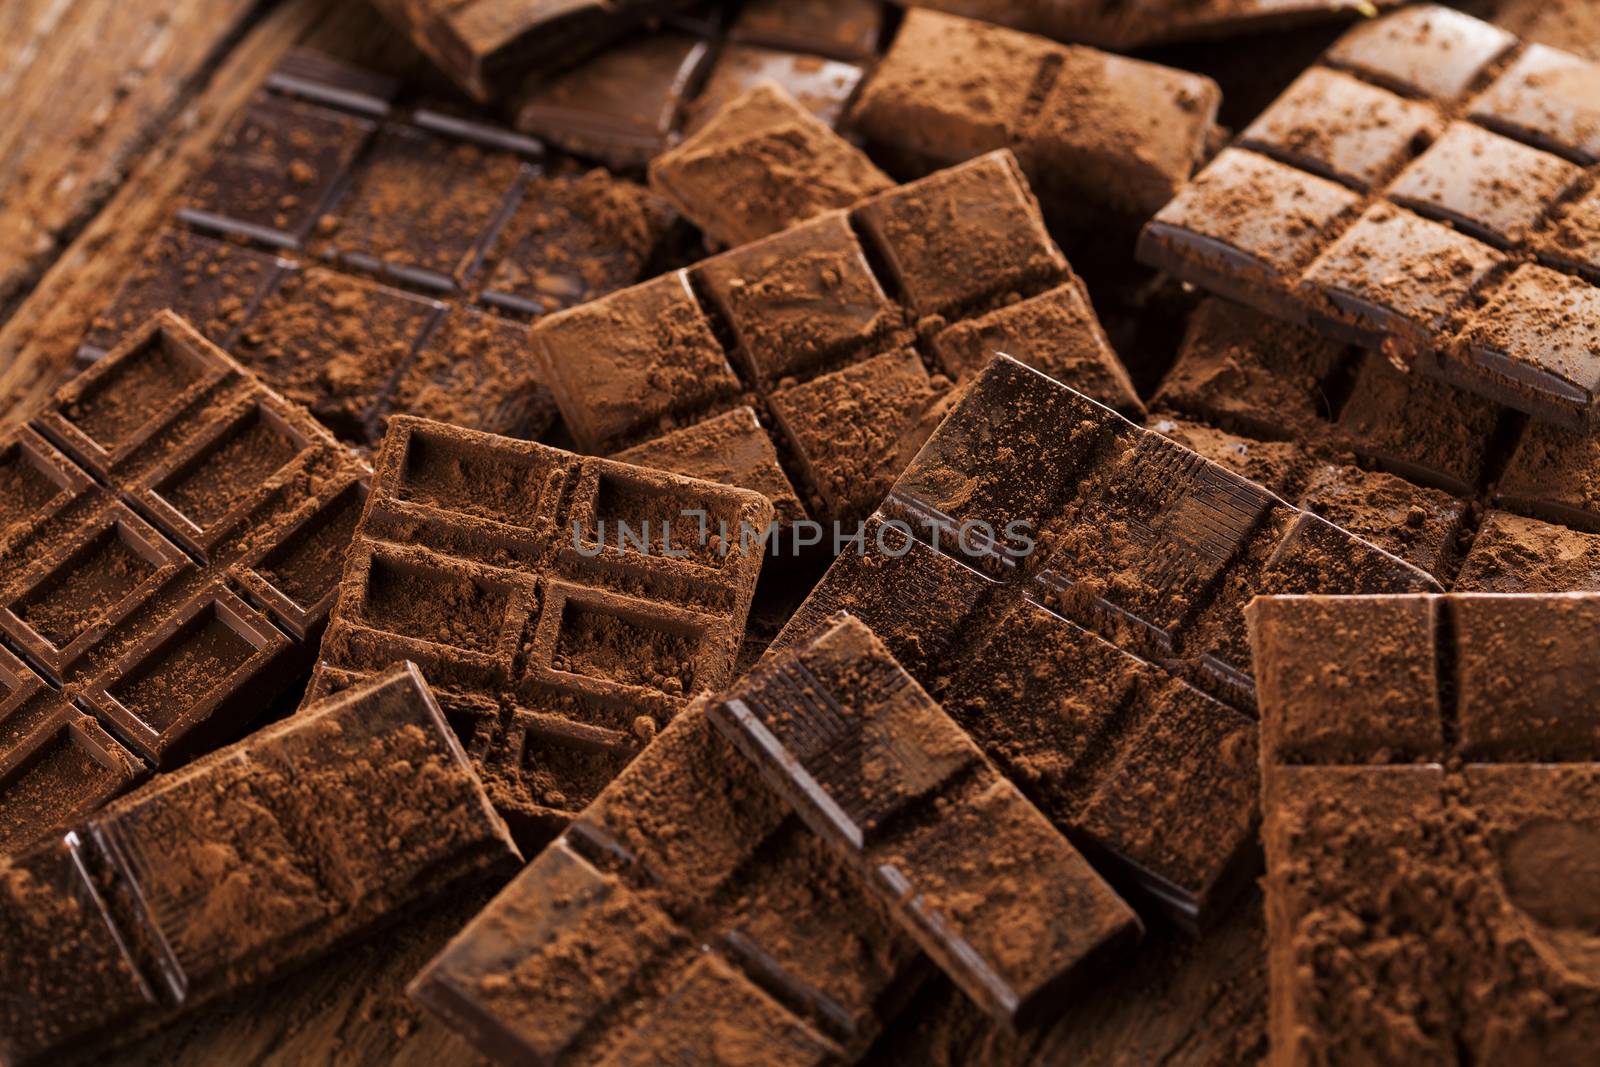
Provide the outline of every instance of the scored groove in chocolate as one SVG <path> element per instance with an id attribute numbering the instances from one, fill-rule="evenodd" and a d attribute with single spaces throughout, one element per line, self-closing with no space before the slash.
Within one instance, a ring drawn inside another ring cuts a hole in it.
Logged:
<path id="1" fill-rule="evenodd" d="M 901 926 L 989 1013 L 1020 1029 L 1054 1011 L 1107 962 L 1130 949 L 1142 932 L 1136 916 L 1076 851 L 991 763 L 859 620 L 844 615 L 802 647 L 760 666 L 711 705 L 710 719 L 814 829 L 838 851 L 883 899 Z M 1015 940 L 1025 930 L 1025 949 Z"/>
<path id="2" fill-rule="evenodd" d="M 1409 591 L 1438 588 L 1429 576 L 1016 362 L 1000 357 L 978 376 L 869 521 L 864 554 L 848 547 L 773 645 L 777 651 L 798 644 L 839 610 L 859 616 L 1033 802 L 1117 883 L 1156 901 L 1182 923 L 1203 923 L 1248 872 L 1255 824 L 1255 729 L 1243 606 L 1255 593 L 1271 591 Z M 1077 714 L 1062 718 L 1056 700 L 1070 700 Z"/>
<path id="3" fill-rule="evenodd" d="M 417 906 L 514 868 L 521 858 L 414 666 L 406 664 L 181 770 L 161 775 L 64 834 L 0 865 L 0 1060 L 9 1065 L 44 1063 L 143 1033 L 223 996 L 278 975 Z"/>
<path id="4" fill-rule="evenodd" d="M 761 1062 L 790 1066 L 857 1060 L 927 972 L 920 954 L 843 862 L 761 781 L 755 768 L 711 727 L 703 698 L 688 707 L 478 916 L 412 982 L 411 995 L 499 1062 L 575 1065 L 620 1062 L 711 1062 L 723 1048 L 759 1049 Z"/>
<path id="5" fill-rule="evenodd" d="M 1145 262 L 1291 321 L 1306 322 L 1341 340 L 1393 351 L 1419 370 L 1568 428 L 1589 430 L 1600 408 L 1600 365 L 1594 320 L 1600 301 L 1590 265 L 1573 261 L 1559 232 L 1565 212 L 1592 191 L 1600 161 L 1600 66 L 1515 37 L 1469 16 L 1428 4 L 1353 29 L 1144 229 L 1139 254 Z"/>
<path id="6" fill-rule="evenodd" d="M 793 471 L 799 482 L 775 501 L 785 518 L 798 518 L 800 501 L 819 519 L 851 519 L 868 513 L 938 419 L 950 377 L 967 378 L 979 367 L 978 350 L 1017 348 L 1049 372 L 1079 380 L 1120 409 L 1143 413 L 1130 382 L 1097 323 L 1082 286 L 1047 231 L 1011 154 L 1001 151 L 870 198 L 846 213 L 831 213 L 697 265 L 542 320 L 529 332 L 533 354 L 580 449 L 603 454 L 658 438 L 652 460 L 681 473 L 724 477 L 733 463 L 711 471 L 692 465 L 706 420 L 737 408 L 751 410 L 741 426 L 770 425 L 771 445 L 744 446 L 753 457 L 779 455 L 783 470 L 766 461 L 735 472 L 734 483 L 764 489 Z M 1049 345 L 1028 340 L 1041 322 L 1066 331 Z"/>
<path id="7" fill-rule="evenodd" d="M 543 437 L 557 420 L 548 391 L 530 372 L 520 346 L 526 320 L 648 277 L 668 246 L 672 211 L 640 185 L 595 170 L 584 174 L 531 138 L 477 120 L 403 103 L 395 81 L 309 53 L 296 51 L 285 58 L 225 134 L 171 224 L 157 233 L 148 255 L 94 323 L 79 352 L 91 362 L 156 310 L 171 306 L 290 399 L 303 403 L 346 439 L 376 444 L 388 413 L 406 411 L 523 438 Z"/>
<path id="8" fill-rule="evenodd" d="M 353 541 L 310 700 L 403 658 L 422 664 L 502 812 L 520 835 L 548 837 L 588 802 L 697 691 L 723 685 L 732 668 L 764 553 L 761 538 L 773 512 L 759 494 L 414 418 L 395 416 L 377 461 L 377 474 Z"/>
<path id="9" fill-rule="evenodd" d="M 0 703 L 0 852 L 11 852 L 85 816 L 151 769 L 166 769 L 243 733 L 309 665 L 329 609 L 353 524 L 323 526 L 363 492 L 369 469 L 303 411 L 267 389 L 175 315 L 161 313 L 59 392 L 32 420 L 0 441 L 0 639 L 19 655 L 3 657 L 19 677 Z"/>
<path id="10" fill-rule="evenodd" d="M 1580 1063 L 1596 1027 L 1592 859 L 1600 732 L 1589 651 L 1600 623 L 1600 604 L 1593 595 L 1262 598 L 1249 611 L 1261 689 L 1272 1062 L 1493 1063 L 1522 1059 Z"/>

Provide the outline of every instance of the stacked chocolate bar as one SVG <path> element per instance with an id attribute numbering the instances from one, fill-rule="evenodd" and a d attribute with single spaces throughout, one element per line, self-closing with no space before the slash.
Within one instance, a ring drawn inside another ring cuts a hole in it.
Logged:
<path id="1" fill-rule="evenodd" d="M 380 4 L 478 103 L 416 99 L 396 79 L 295 51 L 236 115 L 81 348 L 88 369 L 0 443 L 0 1065 L 103 1055 L 161 1029 L 133 1061 L 441 1057 L 447 1034 L 503 1064 L 1167 1063 L 1587 1063 L 1600 1031 L 1593 920 L 1593 641 L 1600 574 L 1600 449 L 1590 431 L 1600 355 L 1590 248 L 1600 122 L 1593 65 L 1456 11 L 1424 4 L 1358 23 L 1219 149 L 1219 86 L 1204 74 L 1022 32 L 1126 44 L 1269 29 L 1329 12 L 1327 3 L 885 4 L 861 0 L 694 4 L 469 2 Z M 284 1022 L 288 1045 L 248 1049 L 227 1032 L 242 1015 Z M 365 939 L 308 981 L 280 976 Z M 1199 44 L 1157 58 L 1220 68 Z"/>

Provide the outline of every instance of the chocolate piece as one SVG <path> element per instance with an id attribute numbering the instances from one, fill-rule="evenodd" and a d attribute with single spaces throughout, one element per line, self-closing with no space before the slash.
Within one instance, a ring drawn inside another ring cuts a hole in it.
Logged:
<path id="1" fill-rule="evenodd" d="M 1206 459 L 1238 474 L 1287 499 L 1291 497 L 1304 479 L 1310 458 L 1305 449 L 1294 443 L 1255 440 L 1197 423 L 1163 417 L 1153 421 L 1150 428 L 1170 438 Z"/>
<path id="2" fill-rule="evenodd" d="M 1325 435 L 1331 413 L 1326 385 L 1341 362 L 1343 350 L 1304 329 L 1279 322 L 1244 307 L 1216 299 L 1206 299 L 1192 316 L 1175 364 L 1167 374 L 1152 403 L 1159 409 L 1178 412 L 1253 436 L 1312 442 Z"/>
<path id="3" fill-rule="evenodd" d="M 880 194 L 845 213 L 829 214 L 673 274 L 541 321 L 530 331 L 530 347 L 580 448 L 590 452 L 614 451 L 719 415 L 754 392 L 782 439 L 773 451 L 786 459 L 797 489 L 774 499 L 799 498 L 823 519 L 860 517 L 876 502 L 940 415 L 949 383 L 910 353 L 910 322 L 935 337 L 934 347 L 969 374 L 986 354 L 972 348 L 1041 325 L 1069 330 L 1047 348 L 1062 368 L 1115 404 L 1136 405 L 1125 371 L 1096 327 L 1079 283 L 1051 239 L 1010 154 L 1002 151 Z M 697 476 L 720 477 L 750 464 L 729 455 L 692 470 Z M 741 485 L 771 491 L 771 467 Z"/>
<path id="4" fill-rule="evenodd" d="M 1577 1062 L 1597 1026 L 1588 857 L 1600 745 L 1587 652 L 1600 621 L 1600 603 L 1591 596 L 1514 597 L 1458 595 L 1445 597 L 1265 598 L 1249 609 L 1263 716 L 1264 797 L 1273 1062 Z"/>
<path id="5" fill-rule="evenodd" d="M 1076 219 L 1107 209 L 1144 219 L 1166 202 L 1202 161 L 1220 102 L 1220 91 L 1208 78 L 950 16 L 917 9 L 908 12 L 891 48 L 853 106 L 849 122 L 879 151 L 895 157 L 904 167 L 946 166 L 985 152 L 1011 147 L 1052 208 Z"/>
<path id="6" fill-rule="evenodd" d="M 725 245 L 745 244 L 837 208 L 845 208 L 894 184 L 866 156 L 808 113 L 781 88 L 765 82 L 728 103 L 700 131 L 678 147 L 657 157 L 650 165 L 651 186 L 715 241 Z"/>
<path id="7" fill-rule="evenodd" d="M 244 733 L 309 664 L 354 525 L 330 518 L 359 506 L 366 469 L 301 410 L 269 391 L 177 317 L 163 311 L 77 379 L 0 446 L 0 630 L 29 666 L 0 656 L 0 679 L 15 674 L 0 705 L 0 849 L 12 853 L 92 811 L 153 768 L 169 768 Z"/>
<path id="8" fill-rule="evenodd" d="M 1542 519 L 1592 531 L 1600 531 L 1600 438 L 1577 434 L 1541 423 L 1531 423 L 1517 444 L 1495 489 L 1494 501 L 1502 506 Z"/>
<path id="9" fill-rule="evenodd" d="M 425 902 L 511 868 L 520 857 L 416 669 L 408 664 L 183 769 L 157 778 L 60 838 L 0 867 L 0 1057 L 8 1064 L 36 1063 L 135 1035 L 236 990 L 270 979 Z"/>
<path id="10" fill-rule="evenodd" d="M 869 58 L 875 54 L 885 20 L 884 6 L 877 0 L 751 0 L 742 6 L 730 29 L 730 40 L 775 48 L 852 60 Z"/>
<path id="11" fill-rule="evenodd" d="M 1583 219 L 1584 166 L 1600 160 L 1600 69 L 1575 56 L 1520 42 L 1498 28 L 1441 7 L 1425 4 L 1350 31 L 1306 74 L 1146 227 L 1138 249 L 1142 261 L 1291 321 L 1308 321 L 1326 335 L 1390 353 L 1415 369 L 1568 428 L 1587 430 L 1600 412 L 1600 383 L 1591 318 L 1600 303 L 1573 220 Z M 1530 263 L 1537 256 L 1560 270 Z"/>
<path id="12" fill-rule="evenodd" d="M 378 0 L 378 8 L 454 81 L 480 101 L 487 102 L 514 88 L 529 70 L 572 61 L 575 53 L 591 50 L 655 14 L 688 5 L 684 0 L 540 0 L 534 3 L 511 0 Z"/>
<path id="13" fill-rule="evenodd" d="M 1010 359 L 997 358 L 971 385 L 869 522 L 862 546 L 843 553 L 774 645 L 781 650 L 799 643 L 838 610 L 858 615 L 1033 802 L 1117 883 L 1156 900 L 1183 923 L 1206 922 L 1248 870 L 1254 808 L 1253 738 L 1242 606 L 1258 591 L 1278 588 L 1379 591 L 1435 588 L 1426 575 Z M 1233 706 L 1203 694 L 1190 683 L 1202 684 Z"/>
<path id="14" fill-rule="evenodd" d="M 839 859 L 761 782 L 754 768 L 711 728 L 701 701 L 684 710 L 413 982 L 410 994 L 499 1062 L 553 1064 L 707 1062 L 735 1054 L 781 1065 L 819 1064 L 859 1056 L 916 978 L 917 951 Z"/>
<path id="15" fill-rule="evenodd" d="M 547 833 L 587 803 L 696 692 L 727 682 L 757 578 L 770 506 L 756 494 L 404 416 L 391 417 L 370 500 L 357 529 L 322 655 L 325 666 L 360 675 L 404 659 L 422 663 L 501 811 L 521 834 Z"/>
<path id="16" fill-rule="evenodd" d="M 1436 487 L 1458 496 L 1470 496 L 1478 486 L 1484 468 L 1485 454 L 1500 413 L 1494 404 L 1435 381 L 1398 371 L 1384 356 L 1370 353 L 1364 359 L 1339 420 L 1339 432 L 1355 453 L 1418 484 Z"/>
<path id="17" fill-rule="evenodd" d="M 1600 592 L 1600 536 L 1500 511 L 1491 511 L 1485 516 L 1455 583 L 1456 590 L 1497 593 L 1553 593 L 1571 591 Z"/>
<path id="18" fill-rule="evenodd" d="M 793 652 L 770 660 L 712 704 L 710 719 L 759 768 L 809 825 L 833 845 L 885 901 L 901 925 L 988 1013 L 1022 1027 L 1049 1011 L 1105 963 L 1131 946 L 1141 932 L 1139 921 L 1084 860 L 994 767 L 861 622 L 845 615 Z"/>
<path id="19" fill-rule="evenodd" d="M 85 339 L 79 357 L 92 362 L 155 309 L 170 307 L 194 318 L 204 333 L 354 442 L 376 444 L 387 413 L 412 411 L 492 432 L 535 437 L 552 431 L 555 413 L 547 393 L 503 339 L 524 328 L 522 320 L 592 299 L 652 275 L 667 251 L 676 215 L 641 185 L 595 170 L 580 175 L 533 140 L 466 115 L 392 107 L 396 83 L 311 53 L 290 52 L 221 141 L 172 228 L 165 228 Z M 215 241 L 196 230 L 218 230 L 234 240 Z M 264 255 L 241 244 L 268 244 L 276 254 Z M 377 287 L 361 276 L 376 276 L 396 288 Z M 484 315 L 484 304 L 515 316 Z"/>
<path id="20" fill-rule="evenodd" d="M 1321 465 L 1308 474 L 1298 499 L 1299 505 L 1430 574 L 1441 578 L 1448 574 L 1454 547 L 1470 505 L 1440 490 L 1417 486 L 1390 474 L 1330 463 Z"/>
<path id="21" fill-rule="evenodd" d="M 677 119 L 688 92 L 711 53 L 706 41 L 674 31 L 640 36 L 622 46 L 611 48 L 571 71 L 560 75 L 523 95 L 517 105 L 516 127 L 540 135 L 566 150 L 607 163 L 616 168 L 643 165 L 674 142 Z"/>
<path id="22" fill-rule="evenodd" d="M 1157 0 L 1133 5 L 1062 2 L 1039 3 L 1014 0 L 914 0 L 914 6 L 984 19 L 1043 36 L 1125 50 L 1141 46 L 1279 30 L 1349 17 L 1360 8 L 1331 4 L 1324 0 Z M 1373 0 L 1370 7 L 1375 10 L 1395 6 L 1398 0 Z"/>
<path id="23" fill-rule="evenodd" d="M 774 84 L 795 100 L 800 108 L 830 129 L 837 127 L 865 74 L 862 67 L 796 51 L 783 51 L 741 44 L 727 44 L 718 54 L 712 71 L 691 107 L 684 122 L 684 134 L 697 134 L 733 101 L 761 85 Z"/>

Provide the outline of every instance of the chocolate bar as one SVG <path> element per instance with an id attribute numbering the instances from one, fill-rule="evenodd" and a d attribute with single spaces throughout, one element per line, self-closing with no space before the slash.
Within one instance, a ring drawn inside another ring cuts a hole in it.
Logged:
<path id="1" fill-rule="evenodd" d="M 45 1062 L 136 1035 L 237 990 L 268 980 L 425 902 L 514 868 L 520 857 L 416 668 L 408 664 L 182 769 L 156 778 L 67 833 L 0 865 L 0 1063 L 14 1065 Z"/>
<path id="2" fill-rule="evenodd" d="M 19 655 L 0 658 L 0 852 L 11 852 L 85 816 L 153 768 L 166 769 L 243 733 L 308 666 L 331 604 L 345 550 L 364 502 L 368 469 L 303 411 L 264 387 L 175 315 L 162 312 L 91 369 L 69 383 L 28 423 L 0 439 L 0 632 Z"/>
<path id="3" fill-rule="evenodd" d="M 310 700 L 405 658 L 421 664 L 501 811 L 519 834 L 547 836 L 588 803 L 697 692 L 728 681 L 761 565 L 771 506 L 757 494 L 405 416 L 395 416 L 378 458 L 371 496 L 354 536 Z"/>
<path id="4" fill-rule="evenodd" d="M 859 518 L 872 508 L 936 422 L 951 378 L 966 379 L 992 351 L 1021 340 L 1047 371 L 1090 388 L 1123 410 L 1142 410 L 1125 372 L 1099 328 L 1082 287 L 1045 229 L 1036 205 L 1010 154 L 1001 151 L 915 182 L 677 272 L 540 321 L 529 333 L 530 350 L 581 450 L 603 455 L 679 434 L 699 438 L 701 447 L 672 441 L 673 470 L 712 477 L 734 468 L 746 488 L 790 487 L 772 498 L 780 507 L 801 501 L 814 517 Z M 697 432 L 709 417 L 740 413 L 716 431 L 721 445 L 710 449 Z M 709 452 L 718 457 L 714 470 L 689 466 L 692 457 Z M 1063 329 L 1045 345 L 1035 334 L 1040 324 Z M 916 334 L 927 337 L 935 358 L 925 361 Z M 649 458 L 633 447 L 629 458 Z"/>
<path id="5" fill-rule="evenodd" d="M 1204 160 L 1222 95 L 1215 83 L 1203 76 L 913 7 L 890 48 L 852 106 L 846 126 L 865 137 L 870 151 L 897 173 L 920 173 L 1002 148 L 1011 148 L 1053 215 L 1105 225 L 1107 211 L 1142 222 L 1164 205 Z"/>
<path id="6" fill-rule="evenodd" d="M 886 17 L 886 6 L 878 0 L 834 0 L 780 3 L 766 1 L 746 4 L 729 20 L 714 12 L 703 18 L 689 15 L 668 19 L 663 31 L 637 35 L 611 47 L 574 68 L 529 82 L 514 100 L 515 126 L 566 151 L 623 170 L 642 166 L 706 124 L 730 102 L 763 83 L 775 83 L 827 127 L 837 125 L 875 57 Z"/>
<path id="7" fill-rule="evenodd" d="M 504 1064 L 703 1063 L 735 1056 L 782 1067 L 855 1060 L 922 976 L 921 956 L 841 861 L 761 781 L 755 769 L 710 727 L 704 698 L 687 708 L 414 979 L 411 996 L 465 1035 L 483 1053 Z"/>
<path id="8" fill-rule="evenodd" d="M 1600 1021 L 1592 956 L 1591 817 L 1600 781 L 1600 742 L 1588 649 L 1600 618 L 1600 601 L 1589 595 L 1526 597 L 1458 595 L 1381 598 L 1267 597 L 1249 609 L 1261 701 L 1273 1063 L 1580 1062 Z"/>
<path id="9" fill-rule="evenodd" d="M 657 14 L 688 5 L 686 0 L 541 0 L 533 3 L 511 0 L 378 0 L 378 9 L 410 37 L 414 44 L 467 92 L 483 103 L 501 97 L 519 84 L 529 70 L 572 61 L 576 54 L 595 48 Z"/>
<path id="10" fill-rule="evenodd" d="M 1158 0 L 1133 4 L 1095 4 L 1066 0 L 912 0 L 912 6 L 980 19 L 1043 36 L 1121 50 L 1242 34 L 1274 32 L 1373 12 L 1398 5 L 1399 0 L 1375 0 L 1343 3 L 1324 0 Z"/>
<path id="11" fill-rule="evenodd" d="M 650 162 L 650 187 L 675 206 L 711 240 L 723 246 L 746 244 L 834 209 L 846 208 L 894 185 L 859 150 L 832 131 L 775 84 L 764 83 L 733 100 L 690 139 Z"/>
<path id="12" fill-rule="evenodd" d="M 1117 884 L 1191 925 L 1207 922 L 1249 870 L 1255 807 L 1253 696 L 1242 607 L 1256 593 L 1276 591 L 1417 591 L 1439 586 L 1417 569 L 1011 359 L 1000 357 L 978 376 L 868 522 L 859 550 L 848 546 L 773 645 L 779 650 L 798 644 L 839 610 L 859 616 L 1034 804 Z"/>
<path id="13" fill-rule="evenodd" d="M 585 301 L 653 274 L 673 232 L 672 210 L 640 186 L 597 170 L 582 174 L 531 138 L 463 116 L 399 103 L 397 82 L 298 51 L 287 57 L 238 116 L 186 193 L 173 224 L 159 229 L 146 256 L 92 327 L 79 355 L 92 362 L 155 311 L 170 306 L 291 400 L 305 405 L 346 440 L 375 445 L 389 413 L 410 412 L 530 440 L 550 433 L 557 416 L 547 388 L 533 376 L 520 347 L 526 319 Z"/>
<path id="14" fill-rule="evenodd" d="M 1589 184 L 1584 168 L 1600 161 L 1600 67 L 1541 45 L 1525 45 L 1503 30 L 1448 9 L 1423 5 L 1357 28 L 1341 39 L 1147 226 L 1140 241 L 1139 258 L 1174 275 L 1347 341 L 1392 352 L 1416 369 L 1572 430 L 1594 427 L 1600 380 L 1592 354 L 1600 347 L 1600 295 L 1566 212 L 1570 204 L 1580 227 Z"/>
<path id="15" fill-rule="evenodd" d="M 792 653 L 773 658 L 719 697 L 708 712 L 714 725 L 743 752 L 807 823 L 835 848 L 885 902 L 899 923 L 979 1005 L 1006 1023 L 1022 1029 L 1044 1016 L 1131 948 L 1143 931 L 1134 913 L 980 751 L 859 620 L 844 616 Z"/>

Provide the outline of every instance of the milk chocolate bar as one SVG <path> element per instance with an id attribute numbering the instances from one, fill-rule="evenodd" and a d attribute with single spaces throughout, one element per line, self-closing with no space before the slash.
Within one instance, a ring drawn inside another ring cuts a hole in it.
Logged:
<path id="1" fill-rule="evenodd" d="M 1582 244 L 1562 235 L 1582 216 L 1592 183 L 1586 169 L 1600 161 L 1600 66 L 1541 45 L 1525 45 L 1503 30 L 1448 9 L 1423 5 L 1357 28 L 1341 39 L 1147 226 L 1139 244 L 1143 261 L 1283 318 L 1312 324 L 1333 337 L 1402 355 L 1412 367 L 1569 429 L 1594 427 L 1600 390 L 1597 264 L 1585 261 Z"/>
<path id="2" fill-rule="evenodd" d="M 982 753 L 859 620 L 844 615 L 800 648 L 770 660 L 719 698 L 710 709 L 711 720 L 883 899 L 903 928 L 990 1014 L 1020 1029 L 1047 1015 L 1136 943 L 1142 929 L 1134 913 Z"/>
<path id="3" fill-rule="evenodd" d="M 914 7 L 907 15 L 891 47 L 852 105 L 847 124 L 894 173 L 920 173 L 1002 148 L 1011 148 L 1047 206 L 1069 221 L 1090 221 L 1104 226 L 1108 211 L 1142 222 L 1164 205 L 1204 160 L 1222 96 L 1216 84 L 1203 76 Z"/>
<path id="4" fill-rule="evenodd" d="M 206 1002 L 276 976 L 423 903 L 514 867 L 520 857 L 416 669 L 407 664 L 360 688 L 308 710 L 177 772 L 161 775 L 72 830 L 0 866 L 0 1061 L 10 1066 L 46 1062 L 167 1023 Z"/>
<path id="5" fill-rule="evenodd" d="M 728 682 L 762 560 L 771 506 L 757 494 L 405 416 L 395 416 L 377 460 L 373 489 L 351 545 L 312 698 L 406 658 L 423 666 L 500 810 L 520 834 L 550 834 L 583 808 L 696 693 Z"/>
<path id="6" fill-rule="evenodd" d="M 1429 576 L 1152 431 L 1143 430 L 1054 380 L 1002 356 L 978 377 L 869 520 L 861 545 L 844 551 L 774 644 L 779 650 L 798 644 L 839 610 L 857 615 L 1044 814 L 1082 848 L 1113 883 L 1155 901 L 1185 924 L 1204 923 L 1249 872 L 1255 825 L 1255 724 L 1243 606 L 1256 593 L 1274 591 L 1390 592 L 1437 589 Z"/>
<path id="7" fill-rule="evenodd" d="M 924 973 L 920 954 L 830 849 L 761 781 L 755 769 L 710 726 L 704 699 L 687 708 L 475 919 L 415 978 L 410 994 L 503 1064 L 714 1063 L 728 1051 L 782 1067 L 851 1061 L 860 1055 Z"/>
<path id="8" fill-rule="evenodd" d="M 489 102 L 517 86 L 530 70 L 570 61 L 575 54 L 592 49 L 652 16 L 688 4 L 686 0 L 489 0 L 378 0 L 378 8 L 460 86 L 480 101 Z"/>
<path id="9" fill-rule="evenodd" d="M 927 8 L 987 21 L 1064 41 L 1075 41 L 1121 50 L 1240 34 L 1274 32 L 1357 15 L 1397 6 L 1399 0 L 1350 0 L 1346 2 L 1323 0 L 1158 0 L 1128 4 L 1096 4 L 1073 0 L 912 0 L 912 7 Z"/>
<path id="10" fill-rule="evenodd" d="M 204 334 L 349 441 L 377 443 L 387 414 L 407 411 L 530 440 L 548 434 L 556 419 L 554 404 L 520 349 L 526 320 L 639 281 L 657 270 L 673 229 L 672 210 L 640 186 L 596 170 L 583 174 L 534 140 L 472 117 L 400 103 L 398 83 L 303 52 L 291 53 L 239 115 L 187 192 L 173 224 L 165 227 L 90 332 L 79 354 L 95 360 L 154 311 L 168 306 L 191 318 Z"/>
<path id="11" fill-rule="evenodd" d="M 1593 806 L 1600 792 L 1600 730 L 1588 651 L 1600 622 L 1600 602 L 1592 595 L 1521 597 L 1455 595 L 1381 598 L 1267 597 L 1249 609 L 1263 718 L 1272 1063 L 1407 1063 L 1580 1062 L 1600 1021 L 1599 978 L 1591 954 L 1593 895 L 1585 872 L 1592 862 Z"/>
<path id="12" fill-rule="evenodd" d="M 685 16 L 668 19 L 662 31 L 639 34 L 600 53 L 575 68 L 531 81 L 515 98 L 515 126 L 562 149 L 618 169 L 640 167 L 704 126 L 729 103 L 762 83 L 775 83 L 823 124 L 836 127 L 875 58 L 886 20 L 887 6 L 877 0 L 827 0 L 802 3 L 763 1 L 742 5 L 730 18 L 713 11 L 706 17 Z"/>
<path id="13" fill-rule="evenodd" d="M 0 662 L 7 695 L 0 702 L 0 851 L 11 852 L 83 817 L 152 768 L 166 769 L 243 733 L 308 666 L 331 604 L 346 547 L 364 502 L 368 469 L 303 411 L 266 388 L 177 317 L 162 312 L 91 369 L 69 383 L 26 425 L 0 439 L 0 632 L 18 654 Z"/>
<path id="14" fill-rule="evenodd" d="M 867 514 L 937 421 L 950 378 L 967 379 L 989 353 L 1021 343 L 1048 373 L 1082 384 L 1124 411 L 1143 410 L 1078 281 L 1046 230 L 1035 203 L 1009 152 L 998 152 L 871 198 L 847 213 L 835 213 L 536 323 L 528 345 L 581 450 L 606 454 L 660 439 L 652 455 L 632 447 L 626 455 L 688 474 L 719 476 L 732 468 L 736 483 L 749 488 L 787 487 L 772 499 L 786 517 L 851 518 Z M 1063 330 L 1047 344 L 1036 335 L 1041 322 Z M 740 415 L 711 429 L 706 419 L 732 412 Z M 695 465 L 707 453 L 719 458 L 714 471 Z M 927 337 L 931 358 L 925 361 L 917 334 Z"/>

